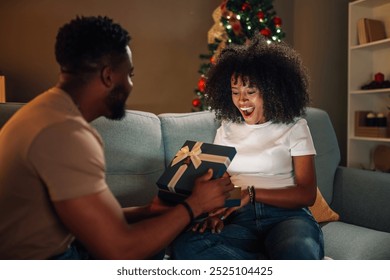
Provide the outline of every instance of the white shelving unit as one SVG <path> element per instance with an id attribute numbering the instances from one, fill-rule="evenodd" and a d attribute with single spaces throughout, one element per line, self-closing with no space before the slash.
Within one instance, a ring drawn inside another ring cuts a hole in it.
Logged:
<path id="1" fill-rule="evenodd" d="M 371 153 L 374 147 L 380 144 L 390 145 L 390 138 L 384 137 L 379 138 L 371 137 L 361 137 L 355 136 L 355 111 L 368 111 L 381 112 L 387 115 L 389 111 L 386 107 L 390 105 L 390 89 L 361 90 L 362 85 L 370 83 L 374 78 L 375 73 L 382 72 L 385 76 L 385 80 L 390 80 L 390 0 L 358 0 L 353 2 L 349 3 L 349 28 L 348 73 L 348 135 L 347 166 L 361 168 L 371 168 Z M 381 40 L 360 45 L 358 44 L 357 27 L 357 21 L 361 18 L 368 18 L 382 20 L 385 24 L 386 34 L 388 38 Z"/>

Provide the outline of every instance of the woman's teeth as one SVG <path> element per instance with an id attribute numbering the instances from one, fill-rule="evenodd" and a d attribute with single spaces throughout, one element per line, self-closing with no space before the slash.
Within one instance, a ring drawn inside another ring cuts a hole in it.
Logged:
<path id="1" fill-rule="evenodd" d="M 254 110 L 254 107 L 242 107 L 244 108 L 240 108 L 243 113 L 245 116 L 249 116 Z"/>

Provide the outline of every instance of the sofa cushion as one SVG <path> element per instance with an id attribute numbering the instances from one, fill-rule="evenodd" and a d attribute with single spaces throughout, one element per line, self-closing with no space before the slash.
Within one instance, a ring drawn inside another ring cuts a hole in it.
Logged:
<path id="1" fill-rule="evenodd" d="M 306 119 L 312 135 L 317 154 L 315 159 L 317 182 L 323 196 L 329 205 L 332 201 L 333 197 L 333 188 L 335 173 L 340 161 L 340 153 L 336 135 L 329 117 L 327 113 L 320 109 L 309 107 L 306 112 Z"/>
<path id="2" fill-rule="evenodd" d="M 390 197 L 390 174 L 354 168 L 343 167 L 339 166 L 335 175 L 334 192 L 334 199 L 331 205 L 333 209 L 339 213 L 342 221 L 345 222 L 382 231 L 390 232 L 390 209 L 389 205 Z"/>
<path id="3" fill-rule="evenodd" d="M 343 259 L 355 260 L 359 259 L 364 260 L 390 260 L 390 233 L 386 232 L 378 231 L 354 225 L 341 222 L 331 222 L 322 226 L 322 230 L 324 234 L 325 255 L 334 259 L 342 260 Z"/>
<path id="4" fill-rule="evenodd" d="M 158 115 L 161 121 L 162 134 L 164 139 L 165 151 L 165 164 L 168 165 L 178 151 L 182 146 L 186 140 L 199 141 L 207 143 L 213 143 L 217 128 L 220 126 L 220 122 L 216 121 L 214 113 L 207 111 L 200 111 L 202 112 L 182 113 L 166 113 Z"/>
<path id="5" fill-rule="evenodd" d="M 160 121 L 158 117 L 152 113 L 139 111 L 127 110 L 124 119 L 117 121 L 109 120 L 103 117 L 99 118 L 91 123 L 98 131 L 101 135 L 105 144 L 106 169 L 107 182 L 112 191 L 119 201 L 122 206 L 139 205 L 148 203 L 157 193 L 157 187 L 156 182 L 159 177 L 164 171 L 164 151 Z"/>

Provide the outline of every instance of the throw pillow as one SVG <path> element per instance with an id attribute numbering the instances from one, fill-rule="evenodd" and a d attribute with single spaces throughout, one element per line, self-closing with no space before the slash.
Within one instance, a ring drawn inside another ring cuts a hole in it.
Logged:
<path id="1" fill-rule="evenodd" d="M 313 216 L 318 223 L 324 222 L 335 221 L 339 220 L 339 215 L 331 209 L 326 201 L 323 197 L 318 187 L 317 188 L 317 196 L 314 205 L 310 207 L 309 208 L 313 215 Z"/>

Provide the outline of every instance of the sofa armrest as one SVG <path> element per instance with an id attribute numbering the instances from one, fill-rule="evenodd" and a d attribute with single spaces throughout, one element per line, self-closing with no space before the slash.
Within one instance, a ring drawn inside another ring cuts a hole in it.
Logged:
<path id="1" fill-rule="evenodd" d="M 24 105 L 24 103 L 19 103 L 10 102 L 6 103 L 0 103 L 0 129 L 9 119 L 12 115 Z"/>
<path id="2" fill-rule="evenodd" d="M 340 216 L 341 221 L 352 224 L 366 227 L 382 231 L 390 232 L 390 174 L 352 168 L 342 167 L 338 167 L 336 173 L 334 185 L 334 190 L 333 199 L 331 206 Z"/>

